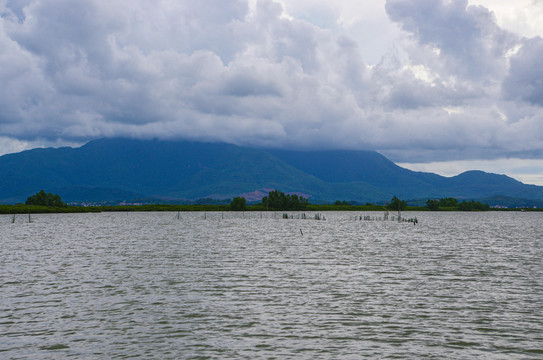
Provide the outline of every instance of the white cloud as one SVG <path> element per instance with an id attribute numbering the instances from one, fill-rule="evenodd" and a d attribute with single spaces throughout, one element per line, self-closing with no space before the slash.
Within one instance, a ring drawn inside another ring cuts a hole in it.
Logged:
<path id="1" fill-rule="evenodd" d="M 71 142 L 65 141 L 61 139 L 52 140 L 42 139 L 36 139 L 31 141 L 23 140 L 0 136 L 0 156 L 7 154 L 16 153 L 26 150 L 30 149 L 39 148 L 46 148 L 51 147 L 55 148 L 64 147 L 79 147 L 83 145 L 83 143 Z"/>
<path id="2" fill-rule="evenodd" d="M 529 38 L 539 36 L 543 36 L 543 21 L 540 20 L 543 18 L 543 2 L 539 0 L 517 0 L 513 1 L 507 0 L 469 0 L 469 4 L 484 6 L 492 11 L 495 15 L 499 26 L 522 36 Z"/>
<path id="3" fill-rule="evenodd" d="M 358 44 L 364 60 L 369 64 L 373 65 L 378 63 L 383 55 L 390 51 L 400 34 L 400 30 L 398 25 L 390 21 L 385 10 L 384 1 L 379 0 L 367 1 L 339 0 L 334 1 L 326 0 L 279 0 L 284 7 L 284 11 L 292 18 L 301 19 L 331 30 L 335 35 L 344 34 L 355 40 Z"/>

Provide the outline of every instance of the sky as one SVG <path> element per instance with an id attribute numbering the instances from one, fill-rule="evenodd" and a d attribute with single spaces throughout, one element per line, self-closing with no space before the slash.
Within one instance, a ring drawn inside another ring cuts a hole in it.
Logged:
<path id="1" fill-rule="evenodd" d="M 247 146 L 299 149 L 349 149 L 376 150 L 406 168 L 452 176 L 473 168 L 508 175 L 526 183 L 543 185 L 543 54 L 543 0 L 332 0 L 77 0 L 0 0 L 0 155 L 37 147 L 79 146 L 94 138 L 121 137 L 218 141 Z"/>

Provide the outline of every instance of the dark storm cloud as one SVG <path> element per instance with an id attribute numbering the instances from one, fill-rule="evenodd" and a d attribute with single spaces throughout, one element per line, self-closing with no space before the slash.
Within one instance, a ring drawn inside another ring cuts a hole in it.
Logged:
<path id="1" fill-rule="evenodd" d="M 538 37 L 531 39 L 525 39 L 520 49 L 511 59 L 511 67 L 510 72 L 504 82 L 504 91 L 506 96 L 511 99 L 525 101 L 534 105 L 543 106 L 543 67 L 541 63 L 543 56 L 543 39 Z"/>

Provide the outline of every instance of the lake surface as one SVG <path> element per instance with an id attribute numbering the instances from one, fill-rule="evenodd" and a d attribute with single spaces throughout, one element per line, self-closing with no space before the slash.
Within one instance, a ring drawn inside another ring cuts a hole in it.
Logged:
<path id="1" fill-rule="evenodd" d="M 366 358 L 543 359 L 543 213 L 497 212 L 471 213 L 403 213 L 408 217 L 418 217 L 418 225 L 388 221 L 358 221 L 359 216 L 383 217 L 383 213 L 325 212 L 325 220 L 282 219 L 282 213 L 179 213 L 159 213 L 44 214 L 30 216 L 0 216 L 0 359 L 200 358 L 353 359 Z"/>

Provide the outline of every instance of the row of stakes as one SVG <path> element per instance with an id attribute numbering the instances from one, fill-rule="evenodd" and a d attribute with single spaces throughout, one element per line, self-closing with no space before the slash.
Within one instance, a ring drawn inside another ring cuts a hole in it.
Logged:
<path id="1" fill-rule="evenodd" d="M 326 219 L 323 214 L 318 214 L 320 213 L 315 214 L 313 218 L 309 217 L 304 213 L 296 215 L 290 215 L 286 213 L 284 213 L 282 218 L 285 219 L 307 219 L 322 220 L 326 220 Z"/>
<path id="2" fill-rule="evenodd" d="M 326 220 L 325 216 L 324 215 L 319 213 L 314 215 L 314 217 L 311 217 L 305 214 L 305 213 L 293 215 L 290 215 L 286 213 L 283 213 L 282 218 L 283 219 L 307 219 L 322 220 Z M 181 219 L 180 213 L 179 211 L 177 214 L 177 219 Z M 207 219 L 207 212 L 204 212 L 204 219 L 208 220 Z M 224 219 L 224 213 L 221 213 L 221 218 Z M 260 217 L 262 220 L 262 213 L 260 213 Z M 243 212 L 242 216 L 245 217 L 245 215 Z M 274 213 L 274 217 L 276 216 Z"/>
<path id="3" fill-rule="evenodd" d="M 387 214 L 383 217 L 363 216 L 359 216 L 355 217 L 355 220 L 366 221 L 388 221 L 389 219 L 389 215 Z M 400 216 L 391 216 L 390 221 L 413 223 L 415 226 L 418 222 L 418 220 L 415 216 L 415 218 L 404 218 Z"/>
<path id="4" fill-rule="evenodd" d="M 322 220 L 326 220 L 324 215 L 319 213 L 315 214 L 313 218 L 309 217 L 304 213 L 295 215 L 290 215 L 286 213 L 283 213 L 282 218 L 285 219 L 307 219 Z M 387 213 L 384 217 L 362 216 L 355 217 L 355 220 L 374 221 L 386 221 L 390 219 Z M 417 218 L 405 218 L 392 216 L 391 221 L 405 222 L 412 223 L 415 225 L 419 222 Z M 30 214 L 28 214 L 28 223 L 32 223 L 32 219 Z M 14 214 L 12 219 L 12 223 L 15 223 L 16 219 L 16 215 Z M 177 219 L 181 219 L 179 211 L 177 214 Z M 207 219 L 207 211 L 204 214 L 204 219 Z M 220 217 L 224 218 L 223 213 Z M 262 214 L 260 216 L 262 219 Z"/>
<path id="5" fill-rule="evenodd" d="M 384 217 L 364 216 L 356 216 L 354 220 L 375 221 L 389 221 L 387 220 L 402 222 L 413 223 L 415 226 L 418 222 L 418 218 L 404 218 L 400 216 L 391 216 L 387 213 L 385 213 Z M 282 219 L 295 219 L 322 220 L 326 220 L 324 214 L 317 213 L 313 217 L 309 216 L 304 213 L 298 214 L 294 214 L 282 213 Z M 204 219 L 207 219 L 207 212 L 204 212 Z M 180 215 L 178 211 L 177 219 L 180 219 Z M 224 219 L 224 215 L 225 214 L 221 213 L 221 218 Z M 262 213 L 260 213 L 260 218 L 262 218 Z"/>

